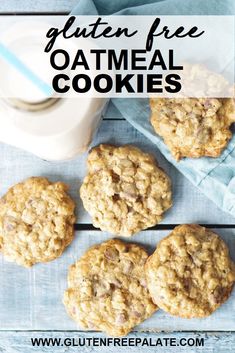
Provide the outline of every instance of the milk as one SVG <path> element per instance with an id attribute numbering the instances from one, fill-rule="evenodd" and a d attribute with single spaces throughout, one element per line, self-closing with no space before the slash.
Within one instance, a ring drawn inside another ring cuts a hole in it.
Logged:
<path id="1" fill-rule="evenodd" d="M 76 105 L 76 112 L 72 112 L 72 106 L 76 99 L 63 99 L 50 108 L 52 114 L 48 114 L 48 111 L 32 112 L 24 112 L 8 106 L 5 102 L 1 102 L 0 111 L 0 141 L 23 149 L 32 153 L 45 160 L 58 161 L 70 159 L 87 150 L 88 147 L 97 128 L 105 102 L 99 98 L 93 99 L 86 98 L 79 100 L 80 106 Z"/>
<path id="2" fill-rule="evenodd" d="M 13 66 L 1 59 L 0 62 L 0 92 L 4 92 L 0 101 L 0 141 L 23 149 L 32 153 L 43 159 L 54 161 L 66 160 L 73 158 L 87 149 L 90 143 L 100 121 L 102 112 L 107 102 L 107 99 L 90 97 L 80 98 L 56 98 L 52 95 L 48 97 L 32 82 Z M 16 55 L 26 66 L 46 83 L 51 84 L 53 73 L 50 66 L 49 60 L 45 60 L 45 55 L 42 50 L 41 39 L 37 37 L 37 32 L 28 34 L 23 25 L 16 30 L 20 37 L 15 38 L 16 32 L 8 32 L 2 40 L 4 39 L 9 48 L 13 48 Z"/>

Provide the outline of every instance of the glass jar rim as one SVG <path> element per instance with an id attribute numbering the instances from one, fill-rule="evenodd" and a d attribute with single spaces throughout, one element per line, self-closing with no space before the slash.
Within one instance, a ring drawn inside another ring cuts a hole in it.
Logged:
<path id="1" fill-rule="evenodd" d="M 7 104 L 9 106 L 16 109 L 30 112 L 37 112 L 42 111 L 48 109 L 54 105 L 59 102 L 60 98 L 50 97 L 43 100 L 36 102 L 30 102 L 17 98 L 2 98 Z"/>

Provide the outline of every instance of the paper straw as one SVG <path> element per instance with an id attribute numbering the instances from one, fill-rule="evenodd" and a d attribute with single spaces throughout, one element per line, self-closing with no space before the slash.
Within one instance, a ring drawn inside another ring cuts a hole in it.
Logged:
<path id="1" fill-rule="evenodd" d="M 13 66 L 23 75 L 42 91 L 46 96 L 50 96 L 54 93 L 53 92 L 52 88 L 40 78 L 29 68 L 11 51 L 3 44 L 0 41 L 0 56 L 6 61 Z"/>

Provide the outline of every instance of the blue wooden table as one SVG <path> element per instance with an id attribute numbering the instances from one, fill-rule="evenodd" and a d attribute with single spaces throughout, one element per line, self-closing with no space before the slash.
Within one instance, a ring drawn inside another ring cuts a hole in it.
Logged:
<path id="1" fill-rule="evenodd" d="M 19 352 L 25 353 L 32 352 L 76 352 L 85 351 L 120 352 L 120 347 L 84 347 L 86 348 L 60 346 L 55 348 L 49 347 L 32 348 L 31 338 L 69 338 L 104 337 L 102 333 L 81 331 L 67 316 L 61 300 L 65 288 L 67 284 L 66 279 L 68 266 L 78 259 L 90 245 L 107 240 L 111 235 L 93 229 L 90 218 L 83 208 L 78 195 L 78 190 L 86 171 L 86 153 L 72 161 L 63 163 L 51 163 L 40 160 L 28 153 L 6 145 L 0 144 L 0 175 L 1 195 L 16 182 L 32 175 L 44 175 L 53 180 L 62 180 L 70 185 L 70 192 L 77 203 L 77 219 L 75 240 L 65 252 L 61 258 L 46 265 L 38 265 L 29 270 L 6 262 L 0 256 L 0 352 L 14 353 Z M 234 255 L 235 243 L 235 220 L 229 215 L 224 213 L 194 187 L 171 165 L 165 160 L 151 143 L 124 120 L 113 116 L 104 119 L 94 140 L 93 145 L 104 142 L 119 144 L 131 143 L 155 155 L 159 163 L 172 178 L 174 190 L 174 206 L 166 215 L 163 222 L 153 230 L 148 230 L 140 233 L 130 240 L 146 246 L 150 254 L 160 239 L 168 234 L 175 224 L 186 223 L 195 223 L 206 224 L 220 234 L 227 242 Z M 172 317 L 159 310 L 151 319 L 144 322 L 131 333 L 129 337 L 154 338 L 176 338 L 178 343 L 181 338 L 204 338 L 204 347 L 149 347 L 147 351 L 158 352 L 234 352 L 235 334 L 235 290 L 229 301 L 207 319 L 201 320 L 185 320 Z M 64 13 L 68 13 L 76 4 L 78 0 L 27 0 L 23 1 L 15 0 L 0 0 L 0 13 Z M 124 347 L 126 352 L 142 351 L 144 348 Z"/>

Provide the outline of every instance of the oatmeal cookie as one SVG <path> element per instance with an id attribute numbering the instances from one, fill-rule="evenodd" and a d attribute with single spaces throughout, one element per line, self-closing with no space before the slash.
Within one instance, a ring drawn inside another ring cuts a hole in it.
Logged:
<path id="1" fill-rule="evenodd" d="M 158 309 L 153 303 L 147 290 L 145 276 L 143 268 L 148 256 L 144 249 L 138 245 L 125 243 L 119 240 L 113 239 L 92 247 L 73 265 L 69 268 L 68 283 L 68 288 L 64 295 L 64 303 L 67 311 L 71 318 L 77 322 L 82 328 L 94 330 L 103 331 L 112 336 L 123 336 L 128 334 L 132 328 L 151 316 Z"/>
<path id="2" fill-rule="evenodd" d="M 204 156 L 213 157 L 218 157 L 222 152 L 228 143 L 232 136 L 230 129 L 231 124 L 235 121 L 235 105 L 233 99 L 227 98 L 222 99 L 210 98 L 178 98 L 174 99 L 150 98 L 150 104 L 152 112 L 150 119 L 153 127 L 157 134 L 161 136 L 176 160 L 179 160 L 184 157 L 197 158 Z"/>
<path id="3" fill-rule="evenodd" d="M 100 145 L 92 150 L 88 158 L 88 174 L 85 178 L 81 187 L 80 193 L 85 209 L 92 215 L 93 225 L 102 229 L 121 236 L 130 236 L 143 229 L 153 226 L 161 221 L 163 213 L 172 205 L 171 196 L 171 183 L 168 177 L 156 164 L 153 157 L 132 146 L 115 147 L 110 145 Z"/>
<path id="4" fill-rule="evenodd" d="M 154 302 L 162 309 L 173 315 L 185 318 L 202 318 L 209 315 L 213 312 L 224 302 L 229 298 L 234 284 L 235 276 L 235 268 L 234 264 L 230 258 L 228 248 L 221 238 L 210 230 L 198 225 L 182 225 L 176 227 L 170 235 L 160 241 L 154 254 L 150 256 L 145 266 L 146 277 L 149 290 Z"/>
<path id="5" fill-rule="evenodd" d="M 60 182 L 53 183 L 42 177 L 32 177 L 12 187 L 0 200 L 0 240 L 1 250 L 5 258 L 9 261 L 13 261 L 28 268 L 38 262 L 48 262 L 60 256 L 64 250 L 71 242 L 73 238 L 74 232 L 73 224 L 75 223 L 75 218 L 74 214 L 75 204 L 66 192 L 68 188 L 64 183 Z"/>

